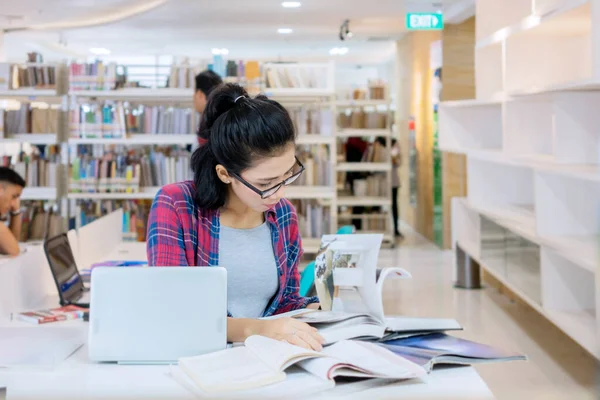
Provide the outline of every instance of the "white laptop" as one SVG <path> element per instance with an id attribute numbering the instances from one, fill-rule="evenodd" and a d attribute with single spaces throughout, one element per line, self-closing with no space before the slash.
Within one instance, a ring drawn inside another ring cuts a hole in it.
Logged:
<path id="1" fill-rule="evenodd" d="M 193 356 L 225 349 L 227 344 L 227 274 L 223 267 L 101 267 L 92 271 L 88 347 L 90 360 L 98 362 L 141 363 L 174 363 L 181 357 Z"/>

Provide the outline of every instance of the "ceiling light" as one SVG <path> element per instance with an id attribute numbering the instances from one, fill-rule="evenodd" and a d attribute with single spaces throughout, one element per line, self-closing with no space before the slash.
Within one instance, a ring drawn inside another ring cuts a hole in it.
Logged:
<path id="1" fill-rule="evenodd" d="M 297 1 L 285 1 L 281 3 L 282 6 L 286 8 L 297 8 L 301 6 L 301 3 Z"/>
<path id="2" fill-rule="evenodd" d="M 229 54 L 229 50 L 226 48 L 222 48 L 221 51 L 221 53 L 219 54 L 223 55 L 227 55 Z"/>
<path id="3" fill-rule="evenodd" d="M 348 53 L 349 49 L 346 47 L 342 47 L 338 49 L 338 54 L 340 55 L 344 55 Z"/>
<path id="4" fill-rule="evenodd" d="M 331 55 L 335 55 L 339 54 L 339 51 L 340 49 L 336 47 L 335 47 L 333 48 L 329 51 L 330 56 Z"/>
<path id="5" fill-rule="evenodd" d="M 279 28 L 278 31 L 279 34 L 291 34 L 293 31 L 293 29 L 289 28 Z"/>
<path id="6" fill-rule="evenodd" d="M 91 48 L 90 47 L 89 52 L 96 55 L 107 55 L 111 54 L 110 50 L 109 50 L 105 48 Z"/>

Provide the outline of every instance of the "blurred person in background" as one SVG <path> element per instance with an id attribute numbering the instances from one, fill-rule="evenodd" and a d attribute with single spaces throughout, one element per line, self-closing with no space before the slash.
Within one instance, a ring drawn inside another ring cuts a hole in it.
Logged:
<path id="1" fill-rule="evenodd" d="M 14 256 L 18 255 L 20 251 L 19 246 L 19 240 L 21 233 L 21 221 L 20 197 L 26 184 L 25 180 L 15 171 L 6 167 L 0 167 L 0 254 Z"/>

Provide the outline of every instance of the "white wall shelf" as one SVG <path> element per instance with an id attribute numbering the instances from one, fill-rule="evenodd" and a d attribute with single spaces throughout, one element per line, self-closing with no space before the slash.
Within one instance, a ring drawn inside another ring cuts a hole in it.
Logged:
<path id="1" fill-rule="evenodd" d="M 198 140 L 197 136 L 193 134 L 135 134 L 125 138 L 69 138 L 67 143 L 74 145 L 92 145 L 96 144 L 111 145 L 164 145 L 181 145 L 196 144 Z"/>
<path id="2" fill-rule="evenodd" d="M 350 162 L 348 163 L 339 163 L 336 168 L 337 171 L 348 172 L 380 172 L 391 171 L 391 164 L 387 163 L 382 163 L 360 162 Z"/>
<path id="3" fill-rule="evenodd" d="M 57 200 L 57 192 L 56 188 L 52 187 L 25 187 L 21 196 L 21 200 Z"/>
<path id="4" fill-rule="evenodd" d="M 391 102 L 388 100 L 378 100 L 360 99 L 355 100 L 337 100 L 335 105 L 339 108 L 354 108 L 371 107 L 388 106 Z"/>
<path id="5" fill-rule="evenodd" d="M 0 142 L 5 143 L 27 143 L 35 145 L 48 145 L 57 143 L 57 135 L 52 133 L 42 134 L 31 134 L 26 133 L 22 134 L 17 134 L 7 137 L 0 139 Z"/>
<path id="6" fill-rule="evenodd" d="M 499 103 L 478 104 L 472 107 L 458 107 L 441 103 L 439 110 L 439 145 L 441 150 L 463 153 L 471 149 L 502 150 L 502 105 Z"/>
<path id="7" fill-rule="evenodd" d="M 90 90 L 70 91 L 68 95 L 78 98 L 94 98 L 106 100 L 110 99 L 117 100 L 163 102 L 170 102 L 172 101 L 193 103 L 194 90 L 190 88 L 184 89 L 167 88 L 161 89 L 137 88 L 127 88 L 118 90 Z"/>
<path id="8" fill-rule="evenodd" d="M 342 196 L 337 199 L 338 206 L 387 206 L 391 205 L 391 198 L 385 197 L 378 197 L 346 196 Z"/>
<path id="9" fill-rule="evenodd" d="M 313 145 L 317 144 L 333 145 L 335 142 L 335 137 L 331 136 L 327 136 L 316 134 L 305 134 L 301 135 L 298 135 L 296 139 L 296 145 Z"/>
<path id="10" fill-rule="evenodd" d="M 600 358 L 600 324 L 597 314 L 600 301 L 599 259 L 600 227 L 600 121 L 597 105 L 600 101 L 600 30 L 600 3 L 596 0 L 477 0 L 476 5 L 477 27 L 476 50 L 476 99 L 442 104 L 440 108 L 440 146 L 445 150 L 467 154 L 468 182 L 468 198 L 452 200 L 452 240 L 478 260 L 486 270 L 595 356 Z M 494 243 L 503 234 L 508 242 L 525 240 L 539 247 L 537 259 L 529 268 L 509 261 L 495 250 Z M 495 109 L 496 114 L 480 118 L 483 122 L 495 121 L 495 124 L 475 123 L 485 109 Z"/>
<path id="11" fill-rule="evenodd" d="M 67 197 L 73 200 L 126 200 L 147 199 L 151 200 L 154 199 L 160 187 L 147 187 L 145 188 L 141 188 L 141 192 L 131 193 L 120 192 L 108 193 L 69 193 Z"/>
<path id="12" fill-rule="evenodd" d="M 331 199 L 335 198 L 335 191 L 332 187 L 328 186 L 296 186 L 292 185 L 285 188 L 285 197 L 291 199 Z"/>
<path id="13" fill-rule="evenodd" d="M 336 135 L 338 137 L 344 138 L 357 137 L 391 137 L 392 132 L 388 129 L 343 129 L 338 131 Z"/>

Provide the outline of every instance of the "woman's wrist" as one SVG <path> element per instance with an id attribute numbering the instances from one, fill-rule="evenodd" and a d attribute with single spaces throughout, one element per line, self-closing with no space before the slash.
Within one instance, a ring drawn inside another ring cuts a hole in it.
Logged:
<path id="1" fill-rule="evenodd" d="M 245 341 L 248 337 L 261 334 L 265 324 L 268 321 L 256 320 L 258 319 L 235 318 L 228 318 L 228 342 L 241 342 Z"/>

